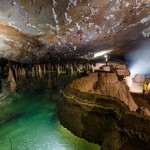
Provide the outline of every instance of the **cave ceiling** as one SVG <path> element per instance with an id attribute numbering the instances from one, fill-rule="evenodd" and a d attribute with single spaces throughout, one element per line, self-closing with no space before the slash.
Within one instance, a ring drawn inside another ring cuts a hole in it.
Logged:
<path id="1" fill-rule="evenodd" d="M 110 51 L 114 54 L 119 54 L 124 52 L 124 47 L 128 47 L 132 42 L 135 43 L 140 39 L 144 39 L 149 38 L 150 32 L 150 0 L 0 0 L 0 56 L 8 59 L 25 62 L 30 61 L 34 57 L 40 58 L 41 57 L 45 57 L 49 54 L 55 56 L 62 56 L 67 58 L 72 57 L 83 57 L 92 56 L 94 52 L 105 50 Z"/>

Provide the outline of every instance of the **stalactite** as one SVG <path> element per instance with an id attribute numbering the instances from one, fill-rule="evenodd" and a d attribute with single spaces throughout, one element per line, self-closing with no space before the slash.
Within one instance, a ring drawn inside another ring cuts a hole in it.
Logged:
<path id="1" fill-rule="evenodd" d="M 12 68 L 9 68 L 8 79 L 8 80 L 10 83 L 10 92 L 12 93 L 16 92 L 16 83 L 14 78 L 13 73 L 11 69 Z"/>
<path id="2" fill-rule="evenodd" d="M 56 7 L 57 3 L 55 0 L 52 0 L 52 3 L 53 7 Z"/>
<path id="3" fill-rule="evenodd" d="M 33 65 L 32 68 L 32 78 L 35 78 L 35 69 Z"/>

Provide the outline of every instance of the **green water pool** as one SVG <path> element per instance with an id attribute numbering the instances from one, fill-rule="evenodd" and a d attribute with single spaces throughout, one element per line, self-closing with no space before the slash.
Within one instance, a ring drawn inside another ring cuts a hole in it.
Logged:
<path id="1" fill-rule="evenodd" d="M 97 145 L 89 142 L 83 139 L 79 138 L 75 136 L 69 131 L 62 126 L 59 121 L 57 115 L 57 105 L 60 99 L 56 91 L 48 89 L 44 89 L 46 90 L 41 90 L 36 92 L 24 95 L 15 95 L 11 98 L 15 101 L 8 106 L 0 109 L 0 119 L 3 120 L 4 118 L 8 120 L 4 122 L 1 121 L 0 130 L 0 150 L 98 150 L 101 148 Z"/>

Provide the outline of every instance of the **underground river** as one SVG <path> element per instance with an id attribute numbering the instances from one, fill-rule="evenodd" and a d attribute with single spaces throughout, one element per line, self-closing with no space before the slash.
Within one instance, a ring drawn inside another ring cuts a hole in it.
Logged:
<path id="1" fill-rule="evenodd" d="M 98 145 L 90 143 L 83 139 L 79 138 L 75 136 L 61 125 L 57 117 L 57 105 L 60 99 L 59 96 L 55 90 L 47 89 L 43 89 L 45 90 L 41 90 L 34 92 L 30 92 L 27 94 L 15 94 L 11 96 L 13 102 L 6 107 L 0 108 L 0 150 L 99 150 L 100 148 Z"/>

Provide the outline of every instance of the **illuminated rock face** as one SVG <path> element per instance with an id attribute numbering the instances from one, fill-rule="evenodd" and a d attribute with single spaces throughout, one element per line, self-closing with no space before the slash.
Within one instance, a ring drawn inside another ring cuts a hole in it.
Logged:
<path id="1" fill-rule="evenodd" d="M 149 23 L 150 19 L 149 12 L 149 0 L 140 0 L 136 1 L 126 0 L 91 0 L 44 0 L 40 1 L 36 0 L 0 0 L 0 42 L 2 43 L 0 46 L 0 56 L 13 60 L 24 61 L 24 62 L 31 61 L 35 55 L 37 57 L 45 56 L 48 51 L 51 55 L 58 54 L 64 54 L 68 57 L 73 56 L 83 55 L 87 55 L 87 52 L 94 52 L 100 49 L 114 49 L 114 53 L 122 52 L 124 46 L 127 46 L 130 41 L 135 41 L 140 38 L 145 38 L 150 36 Z"/>
<path id="2" fill-rule="evenodd" d="M 82 92 L 91 93 L 105 96 L 114 97 L 122 101 L 127 105 L 128 105 L 131 111 L 136 111 L 138 107 L 137 106 L 134 101 L 131 95 L 130 94 L 128 86 L 124 83 L 118 80 L 116 73 L 104 72 L 102 73 L 93 73 L 91 74 L 87 77 L 83 77 L 79 79 L 74 80 L 70 85 L 71 88 L 76 89 Z"/>
<path id="3" fill-rule="evenodd" d="M 132 97 L 130 94 L 128 86 L 124 83 L 118 80 L 116 73 L 100 73 L 99 75 L 99 79 L 95 86 L 94 90 L 90 91 L 93 93 L 101 95 L 114 97 L 122 101 L 127 105 L 128 105 L 131 111 L 136 111 L 138 107 L 137 106 Z"/>

